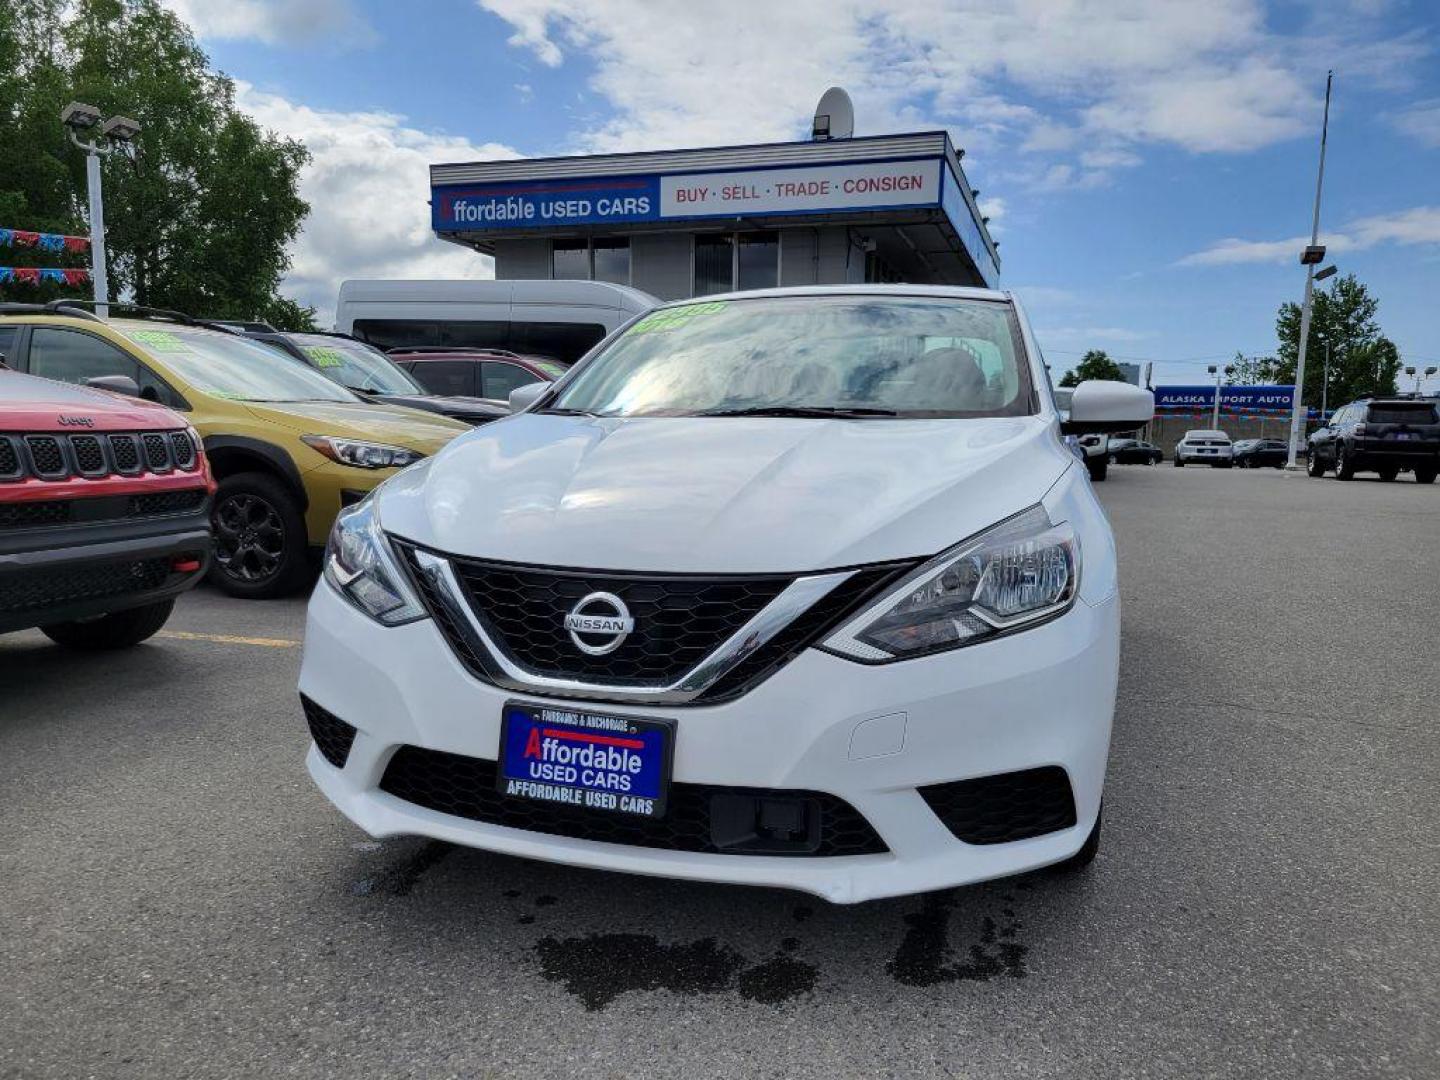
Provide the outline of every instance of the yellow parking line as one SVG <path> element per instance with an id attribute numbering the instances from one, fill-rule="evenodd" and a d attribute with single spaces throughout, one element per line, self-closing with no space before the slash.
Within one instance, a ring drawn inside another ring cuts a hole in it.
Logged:
<path id="1" fill-rule="evenodd" d="M 224 644 L 233 644 L 280 648 L 289 648 L 302 646 L 302 642 L 297 640 L 253 637 L 162 630 L 156 635 L 159 637 L 180 640 L 201 641 Z"/>

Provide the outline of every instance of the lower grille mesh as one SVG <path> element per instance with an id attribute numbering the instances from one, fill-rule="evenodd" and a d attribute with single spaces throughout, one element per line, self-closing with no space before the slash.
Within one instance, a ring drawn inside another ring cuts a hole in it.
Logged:
<path id="1" fill-rule="evenodd" d="M 381 790 L 413 804 L 471 820 L 551 835 L 633 846 L 715 854 L 740 854 L 715 845 L 711 830 L 711 801 L 715 795 L 759 795 L 810 800 L 820 816 L 819 845 L 812 851 L 785 853 L 781 857 L 827 857 L 885 853 L 888 849 L 866 820 L 851 805 L 830 794 L 789 790 L 766 791 L 672 782 L 666 816 L 658 820 L 632 818 L 503 796 L 497 789 L 497 765 L 492 761 L 403 745 L 389 762 L 381 782 Z"/>
<path id="2" fill-rule="evenodd" d="M 1072 790 L 1066 771 L 1058 766 L 1048 766 L 919 788 L 919 792 L 931 809 L 958 839 L 971 844 L 992 844 L 1012 842 L 1073 827 L 1077 820 Z"/>
<path id="3" fill-rule="evenodd" d="M 302 694 L 301 699 L 311 737 L 326 760 L 335 768 L 343 768 L 348 758 L 357 730 Z"/>
<path id="4" fill-rule="evenodd" d="M 170 575 L 168 558 L 159 557 L 132 561 L 94 564 L 58 570 L 32 570 L 0 575 L 0 612 L 20 612 L 38 610 L 62 604 L 142 592 L 160 587 Z"/>

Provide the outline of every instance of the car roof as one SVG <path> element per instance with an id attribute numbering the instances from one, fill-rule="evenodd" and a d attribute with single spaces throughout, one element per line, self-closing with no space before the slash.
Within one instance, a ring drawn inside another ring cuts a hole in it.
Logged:
<path id="1" fill-rule="evenodd" d="M 847 295 L 883 297 L 916 297 L 979 300 L 1007 303 L 1014 301 L 1014 295 L 1008 291 L 972 287 L 894 284 L 848 284 L 844 285 L 819 285 L 784 287 L 731 292 L 681 299 L 660 306 L 660 308 L 686 306 L 698 303 L 780 297 L 822 297 Z"/>

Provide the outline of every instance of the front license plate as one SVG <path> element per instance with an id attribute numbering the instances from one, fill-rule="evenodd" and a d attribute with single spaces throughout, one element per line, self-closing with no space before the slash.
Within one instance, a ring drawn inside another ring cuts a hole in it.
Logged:
<path id="1" fill-rule="evenodd" d="M 503 795 L 639 817 L 658 818 L 664 816 L 671 772 L 675 726 L 673 721 L 644 719 L 509 702 L 503 709 L 498 775 L 498 787 Z"/>

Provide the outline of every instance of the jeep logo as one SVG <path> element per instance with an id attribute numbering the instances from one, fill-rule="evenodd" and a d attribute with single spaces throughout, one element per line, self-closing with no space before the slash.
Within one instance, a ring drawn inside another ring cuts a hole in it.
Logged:
<path id="1" fill-rule="evenodd" d="M 58 423 L 63 426 L 81 426 L 89 428 L 94 426 L 94 421 L 92 417 L 84 416 L 76 416 L 60 415 L 58 418 Z"/>

